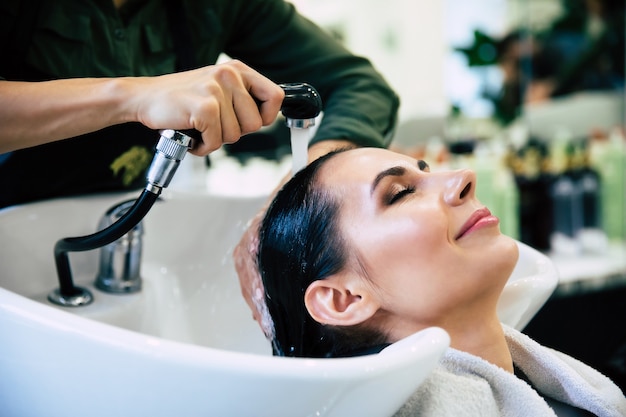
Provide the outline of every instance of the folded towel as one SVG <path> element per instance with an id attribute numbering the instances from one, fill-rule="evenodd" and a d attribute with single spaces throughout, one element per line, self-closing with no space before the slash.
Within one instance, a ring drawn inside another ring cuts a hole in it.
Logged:
<path id="1" fill-rule="evenodd" d="M 394 417 L 421 416 L 471 416 L 482 417 L 495 416 L 516 417 L 557 416 L 553 410 L 544 399 L 543 395 L 589 411 L 601 417 L 626 417 L 626 399 L 620 389 L 606 377 L 590 367 L 575 359 L 541 345 L 514 329 L 504 326 L 505 334 L 515 365 L 522 370 L 541 395 L 526 382 L 501 368 L 492 364 L 477 356 L 451 348 L 446 351 L 439 365 L 435 370 L 397 413 Z"/>
<path id="2" fill-rule="evenodd" d="M 589 366 L 561 352 L 542 346 L 527 336 L 511 328 L 504 327 L 506 337 L 514 362 L 528 377 L 535 388 L 545 395 L 563 402 L 589 411 L 599 416 L 605 416 L 626 417 L 626 398 L 620 389 L 608 378 Z"/>

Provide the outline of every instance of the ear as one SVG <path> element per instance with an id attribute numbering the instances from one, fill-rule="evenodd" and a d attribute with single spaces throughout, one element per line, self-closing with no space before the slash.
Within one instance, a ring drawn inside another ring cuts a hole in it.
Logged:
<path id="1" fill-rule="evenodd" d="M 319 323 L 332 325 L 349 326 L 361 323 L 373 316 L 379 308 L 377 301 L 362 281 L 362 277 L 352 275 L 348 276 L 338 274 L 322 280 L 315 281 L 308 286 L 304 297 L 305 305 L 310 315 Z"/>

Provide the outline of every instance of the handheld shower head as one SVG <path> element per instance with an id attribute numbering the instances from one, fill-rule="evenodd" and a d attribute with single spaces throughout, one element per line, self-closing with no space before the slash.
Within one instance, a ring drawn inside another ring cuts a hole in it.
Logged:
<path id="1" fill-rule="evenodd" d="M 201 140 L 201 135 L 199 131 L 193 129 L 180 131 L 169 129 L 160 131 L 161 136 L 156 146 L 156 153 L 148 170 L 146 190 L 158 195 L 162 190 L 168 186 L 182 160 L 185 156 L 191 144 L 192 139 Z M 315 119 L 322 110 L 322 102 L 319 94 L 314 87 L 306 83 L 279 84 L 286 94 L 281 107 L 281 111 L 288 127 L 298 129 L 305 129 L 315 125 Z"/>
<path id="2" fill-rule="evenodd" d="M 286 120 L 286 125 L 291 129 L 292 173 L 295 173 L 306 166 L 308 161 L 308 144 L 310 137 L 310 132 L 303 130 L 309 128 L 315 125 L 315 119 L 322 110 L 322 102 L 319 94 L 315 88 L 308 84 L 304 83 L 292 83 L 290 84 L 280 84 L 280 86 L 285 92 L 285 97 L 282 104 L 281 111 Z"/>
<path id="3" fill-rule="evenodd" d="M 297 128 L 304 129 L 315 125 L 315 119 L 322 110 L 322 102 L 319 94 L 315 88 L 306 83 L 287 83 L 289 84 L 278 84 L 285 91 L 285 97 L 281 107 L 281 111 L 286 120 L 287 126 L 291 128 Z"/>

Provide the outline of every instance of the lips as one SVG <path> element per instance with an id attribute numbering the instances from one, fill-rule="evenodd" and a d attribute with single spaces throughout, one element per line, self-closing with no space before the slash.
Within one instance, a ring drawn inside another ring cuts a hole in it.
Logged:
<path id="1" fill-rule="evenodd" d="M 455 238 L 457 240 L 465 236 L 474 231 L 486 226 L 494 224 L 498 224 L 499 221 L 497 217 L 493 216 L 490 211 L 486 208 L 482 208 L 475 211 L 465 223 L 461 228 L 459 232 Z"/>

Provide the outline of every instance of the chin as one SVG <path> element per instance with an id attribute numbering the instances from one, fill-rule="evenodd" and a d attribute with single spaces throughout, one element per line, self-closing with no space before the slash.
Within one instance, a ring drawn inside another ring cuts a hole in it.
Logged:
<path id="1" fill-rule="evenodd" d="M 513 270 L 519 258 L 519 249 L 516 240 L 506 235 L 499 234 L 482 240 L 472 251 L 478 250 L 480 253 L 479 258 L 481 263 L 487 268 L 492 271 L 497 271 L 498 275 L 502 275 L 507 280 Z"/>
<path id="2" fill-rule="evenodd" d="M 495 244 L 498 246 L 496 259 L 502 272 L 506 272 L 506 277 L 508 278 L 512 272 L 519 258 L 519 248 L 515 239 L 502 234 Z"/>

